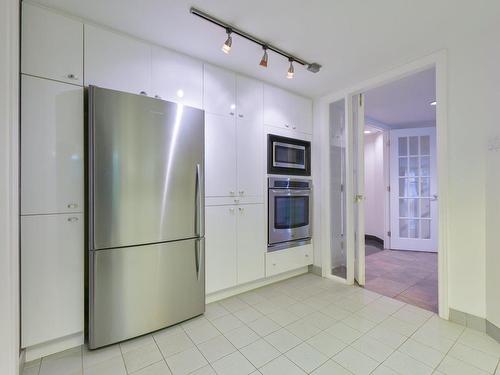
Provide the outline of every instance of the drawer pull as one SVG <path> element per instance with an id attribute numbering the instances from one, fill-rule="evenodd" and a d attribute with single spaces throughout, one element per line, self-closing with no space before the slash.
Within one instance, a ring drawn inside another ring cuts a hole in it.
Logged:
<path id="1" fill-rule="evenodd" d="M 74 209 L 78 207 L 78 204 L 74 203 L 69 203 L 67 206 L 67 208 Z"/>
<path id="2" fill-rule="evenodd" d="M 77 80 L 78 78 L 78 76 L 72 73 L 71 73 L 67 75 L 67 79 L 68 78 L 72 80 Z"/>
<path id="3" fill-rule="evenodd" d="M 305 254 L 305 257 L 308 258 L 309 256 L 309 254 Z"/>
<path id="4" fill-rule="evenodd" d="M 69 222 L 74 222 L 78 221 L 78 218 L 76 217 L 71 217 L 66 220 Z"/>

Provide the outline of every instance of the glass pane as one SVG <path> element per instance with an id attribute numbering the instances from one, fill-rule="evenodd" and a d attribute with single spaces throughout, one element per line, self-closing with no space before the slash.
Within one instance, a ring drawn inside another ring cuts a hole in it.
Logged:
<path id="1" fill-rule="evenodd" d="M 309 224 L 309 196 L 279 196 L 275 198 L 275 208 L 274 227 L 277 229 L 291 229 L 304 226 Z"/>
<path id="2" fill-rule="evenodd" d="M 423 155 L 430 155 L 430 137 L 428 136 L 421 136 L 420 139 L 420 154 Z"/>
<path id="3" fill-rule="evenodd" d="M 430 220 L 421 220 L 421 238 L 424 239 L 430 239 Z"/>
<path id="4" fill-rule="evenodd" d="M 408 199 L 399 199 L 399 216 L 402 217 L 408 217 Z"/>
<path id="5" fill-rule="evenodd" d="M 421 167 L 420 175 L 423 176 L 430 176 L 430 157 L 426 156 L 420 158 L 420 169 Z"/>
<path id="6" fill-rule="evenodd" d="M 421 197 L 430 197 L 430 179 L 429 177 L 425 177 L 420 179 L 421 183 L 420 194 Z"/>
<path id="7" fill-rule="evenodd" d="M 400 219 L 399 222 L 399 236 L 402 238 L 408 238 L 408 220 L 404 219 Z"/>
<path id="8" fill-rule="evenodd" d="M 330 132 L 330 148 L 329 152 L 330 166 L 330 179 L 331 183 L 330 196 L 330 210 L 331 225 L 329 233 L 331 246 L 330 251 L 331 273 L 336 276 L 346 278 L 346 247 L 344 231 L 345 231 L 346 217 L 345 213 L 346 209 L 345 189 L 343 189 L 346 179 L 345 124 L 345 100 L 343 99 L 330 104 L 329 120 Z"/>
<path id="9" fill-rule="evenodd" d="M 419 220 L 408 220 L 408 237 L 411 238 L 419 238 Z"/>
<path id="10" fill-rule="evenodd" d="M 419 137 L 417 136 L 412 136 L 410 137 L 409 138 L 409 154 L 412 155 L 417 155 L 419 154 L 418 143 Z"/>
<path id="11" fill-rule="evenodd" d="M 399 137 L 398 140 L 398 152 L 399 156 L 407 156 L 408 154 L 408 148 L 407 144 L 408 142 L 408 138 L 406 137 Z"/>
<path id="12" fill-rule="evenodd" d="M 420 217 L 419 216 L 419 199 L 409 199 L 409 217 L 416 218 Z"/>
<path id="13" fill-rule="evenodd" d="M 417 197 L 419 196 L 418 181 L 420 179 L 416 178 L 409 178 L 408 181 L 408 187 L 407 196 L 410 197 Z"/>
<path id="14" fill-rule="evenodd" d="M 420 198 L 421 208 L 421 217 L 428 218 L 430 218 L 430 199 L 426 198 L 422 198 L 421 200 Z"/>
<path id="15" fill-rule="evenodd" d="M 403 158 L 399 158 L 399 176 L 407 176 L 408 174 L 408 158 L 406 157 L 401 157 Z"/>
<path id="16" fill-rule="evenodd" d="M 407 194 L 407 179 L 405 178 L 400 178 L 399 181 L 399 196 L 401 197 L 405 197 Z"/>
<path id="17" fill-rule="evenodd" d="M 418 172 L 419 167 L 418 162 L 419 162 L 419 158 L 417 157 L 410 157 L 409 160 L 409 175 L 412 176 L 418 176 L 419 174 L 419 170 Z"/>

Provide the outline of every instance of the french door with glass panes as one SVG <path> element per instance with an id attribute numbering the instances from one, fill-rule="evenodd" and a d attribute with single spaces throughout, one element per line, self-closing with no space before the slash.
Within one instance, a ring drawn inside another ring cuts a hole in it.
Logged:
<path id="1" fill-rule="evenodd" d="M 436 132 L 434 127 L 422 128 L 391 130 L 390 135 L 390 189 L 391 237 L 390 244 L 392 249 L 437 252 L 437 197 L 436 148 Z"/>

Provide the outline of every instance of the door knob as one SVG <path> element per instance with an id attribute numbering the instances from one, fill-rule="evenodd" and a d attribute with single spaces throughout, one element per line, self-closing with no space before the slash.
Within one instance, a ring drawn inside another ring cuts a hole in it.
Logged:
<path id="1" fill-rule="evenodd" d="M 364 197 L 364 196 L 360 194 L 356 194 L 358 195 L 355 195 L 355 202 L 358 203 L 362 201 L 363 201 Z"/>
<path id="2" fill-rule="evenodd" d="M 437 201 L 438 199 L 438 195 L 437 194 L 433 194 L 432 198 L 430 199 L 433 201 Z"/>

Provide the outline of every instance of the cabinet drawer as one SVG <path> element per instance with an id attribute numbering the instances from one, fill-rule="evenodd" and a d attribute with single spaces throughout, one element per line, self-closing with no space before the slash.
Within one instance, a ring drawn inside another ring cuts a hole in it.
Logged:
<path id="1" fill-rule="evenodd" d="M 27 347 L 83 331 L 84 327 L 84 224 L 83 214 L 61 214 L 59 215 L 41 215 L 25 216 L 21 218 L 21 301 L 22 347 Z"/>
<path id="2" fill-rule="evenodd" d="M 313 248 L 311 244 L 300 246 L 273 252 L 266 254 L 266 275 L 267 277 L 309 265 L 313 263 Z"/>

